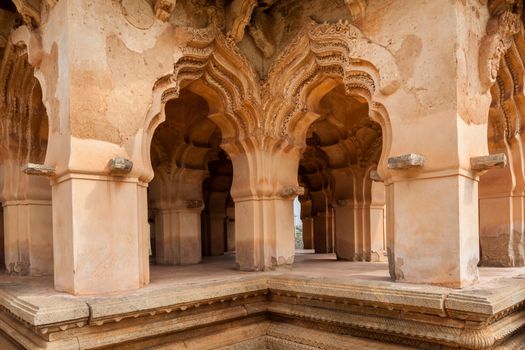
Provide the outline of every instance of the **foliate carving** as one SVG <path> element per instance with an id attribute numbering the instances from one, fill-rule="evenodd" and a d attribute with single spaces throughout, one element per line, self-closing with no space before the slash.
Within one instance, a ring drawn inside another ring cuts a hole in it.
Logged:
<path id="1" fill-rule="evenodd" d="M 339 21 L 336 23 L 325 23 L 317 25 L 313 22 L 310 23 L 310 29 L 308 33 L 309 38 L 314 41 L 318 41 L 322 39 L 337 38 L 342 36 L 348 39 L 353 39 L 362 38 L 363 36 L 362 32 L 356 27 L 347 21 Z"/>
<path id="2" fill-rule="evenodd" d="M 365 38 L 359 29 L 346 21 L 318 24 L 312 22 L 302 30 L 295 40 L 283 50 L 271 68 L 265 80 L 261 81 L 250 63 L 237 47 L 234 35 L 224 35 L 219 23 L 211 20 L 208 27 L 200 29 L 189 29 L 192 38 L 182 50 L 182 56 L 175 64 L 172 76 L 162 78 L 155 87 L 161 90 L 161 102 L 165 103 L 170 99 L 178 97 L 181 89 L 196 81 L 202 82 L 193 86 L 198 89 L 210 89 L 210 93 L 218 97 L 218 105 L 213 108 L 218 111 L 209 117 L 221 128 L 223 147 L 231 152 L 245 148 L 247 138 L 258 147 L 277 147 L 284 150 L 285 145 L 291 145 L 293 150 L 303 147 L 304 136 L 290 135 L 290 130 L 301 130 L 295 126 L 306 114 L 311 121 L 319 118 L 306 107 L 305 101 L 312 88 L 326 77 L 340 80 L 348 94 L 356 94 L 366 98 L 370 106 L 376 106 L 380 116 L 384 114 L 378 103 L 373 104 L 376 94 L 391 94 L 399 85 L 398 73 L 393 57 L 387 50 Z M 380 67 L 373 66 L 378 56 Z M 272 54 L 271 46 L 267 55 Z"/>
<path id="3" fill-rule="evenodd" d="M 358 28 L 346 21 L 318 24 L 312 22 L 298 36 L 279 56 L 270 70 L 263 89 L 263 94 L 265 101 L 269 95 L 273 100 L 264 105 L 267 127 L 282 137 L 290 134 L 290 128 L 306 113 L 305 106 L 305 100 L 313 84 L 320 81 L 324 76 L 339 78 L 344 85 L 347 94 L 364 95 L 372 104 L 376 93 L 391 94 L 399 87 L 399 81 L 397 67 L 391 53 L 382 47 L 374 44 L 364 36 Z M 377 57 L 381 57 L 381 66 L 376 68 L 379 79 L 372 77 L 369 67 L 374 64 Z"/>
<path id="4" fill-rule="evenodd" d="M 176 5 L 176 0 L 157 0 L 154 7 L 155 15 L 158 19 L 164 22 L 166 22 L 170 19 L 171 15 L 175 9 Z"/>
<path id="5" fill-rule="evenodd" d="M 484 88 L 488 89 L 496 82 L 501 60 L 507 50 L 511 46 L 513 35 L 518 33 L 521 29 L 521 7 L 513 7 L 507 9 L 500 13 L 495 15 L 488 21 L 487 28 L 487 35 L 481 41 L 478 61 L 480 80 Z"/>
<path id="6" fill-rule="evenodd" d="M 216 25 L 212 24 L 207 28 L 190 31 L 193 38 L 183 50 L 183 55 L 176 63 L 171 77 L 172 87 L 163 93 L 163 101 L 178 96 L 180 86 L 200 79 L 213 90 L 219 93 L 225 113 L 224 120 L 217 120 L 218 115 L 215 119 L 225 139 L 236 136 L 247 135 L 257 125 L 260 97 L 259 80 L 253 68 L 242 54 L 231 37 L 225 37 Z M 232 71 L 233 66 L 236 70 Z"/>

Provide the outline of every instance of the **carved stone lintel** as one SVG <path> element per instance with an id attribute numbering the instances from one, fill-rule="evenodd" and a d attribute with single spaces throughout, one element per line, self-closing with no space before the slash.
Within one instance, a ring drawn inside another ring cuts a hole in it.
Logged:
<path id="1" fill-rule="evenodd" d="M 383 182 L 384 180 L 382 179 L 377 171 L 378 170 L 372 170 L 370 173 L 370 179 L 376 182 Z"/>
<path id="2" fill-rule="evenodd" d="M 425 163 L 425 157 L 419 154 L 409 153 L 401 156 L 393 157 L 388 158 L 388 169 L 407 169 L 419 167 L 423 167 Z"/>
<path id="3" fill-rule="evenodd" d="M 158 19 L 164 22 L 166 22 L 170 19 L 171 15 L 175 9 L 176 5 L 176 0 L 157 0 L 154 7 L 155 15 Z"/>
<path id="4" fill-rule="evenodd" d="M 502 153 L 497 153 L 499 154 L 494 154 L 486 156 L 473 157 L 470 159 L 471 167 L 473 171 L 481 171 L 499 167 L 500 168 L 504 168 L 507 164 L 507 159 L 506 154 Z"/>
<path id="5" fill-rule="evenodd" d="M 304 194 L 304 188 L 300 186 L 286 186 L 281 190 L 280 195 L 283 198 L 289 198 L 297 196 L 295 195 L 300 195 Z"/>
<path id="6" fill-rule="evenodd" d="M 56 171 L 54 167 L 48 166 L 44 164 L 27 163 L 22 166 L 22 170 L 25 174 L 29 175 L 50 176 L 54 176 Z"/>
<path id="7" fill-rule="evenodd" d="M 116 157 L 112 159 L 111 159 L 109 163 L 109 169 L 111 174 L 114 175 L 124 175 L 130 173 L 133 167 L 133 163 L 131 160 L 121 157 Z"/>
<path id="8" fill-rule="evenodd" d="M 203 206 L 203 201 L 201 200 L 188 200 L 184 201 L 185 208 L 191 209 L 202 208 Z"/>

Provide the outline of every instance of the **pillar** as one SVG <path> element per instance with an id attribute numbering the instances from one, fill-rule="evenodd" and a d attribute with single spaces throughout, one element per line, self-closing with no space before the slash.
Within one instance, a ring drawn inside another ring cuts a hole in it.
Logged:
<path id="1" fill-rule="evenodd" d="M 122 178 L 118 179 L 108 176 L 69 173 L 52 181 L 54 234 L 53 235 L 54 268 L 55 288 L 60 291 L 65 291 L 74 294 L 94 294 L 127 290 L 139 288 L 145 283 L 144 266 L 148 260 L 148 240 L 147 231 L 141 229 L 140 222 L 139 202 L 141 189 L 137 179 Z"/>
<path id="2" fill-rule="evenodd" d="M 52 222 L 52 208 L 51 201 L 25 200 L 9 201 L 3 203 L 4 223 L 4 249 L 6 270 L 9 274 L 13 274 L 37 276 L 41 275 L 52 274 L 53 270 Z"/>
<path id="3" fill-rule="evenodd" d="M 208 198 L 209 214 L 210 246 L 210 256 L 219 256 L 224 254 L 227 249 L 227 222 L 226 207 L 229 194 L 226 192 L 211 192 Z"/>
<path id="4" fill-rule="evenodd" d="M 3 226 L 4 260 L 6 271 L 10 274 L 39 276 L 53 273 L 52 211 L 51 198 L 51 188 L 46 177 L 28 176 L 21 171 L 21 165 L 17 162 L 6 162 L 1 168 L 3 181 L 1 194 L 3 211 Z"/>
<path id="5" fill-rule="evenodd" d="M 370 193 L 371 181 L 369 177 L 368 169 L 360 166 L 353 166 L 348 169 L 339 169 L 334 171 L 334 175 L 336 183 L 335 198 L 336 240 L 336 252 L 338 259 L 356 261 L 370 261 L 372 253 L 372 244 L 370 215 L 371 211 L 370 201 L 371 197 Z"/>
<path id="6" fill-rule="evenodd" d="M 487 143 L 487 119 L 491 99 L 489 85 L 484 82 L 496 71 L 501 52 L 492 51 L 496 46 L 489 42 L 498 36 L 491 37 L 487 31 L 488 12 L 486 4 L 471 2 L 468 7 L 458 2 L 450 2 L 438 8 L 434 3 L 420 3 L 407 9 L 402 18 L 409 20 L 425 18 L 412 23 L 412 28 L 422 33 L 423 28 L 435 28 L 420 39 L 423 49 L 417 61 L 417 71 L 424 74 L 419 74 L 418 88 L 425 89 L 424 104 L 417 94 L 398 91 L 382 101 L 391 119 L 391 141 L 383 164 L 378 166 L 379 176 L 385 180 L 388 224 L 388 254 L 391 276 L 398 282 L 421 283 L 461 288 L 477 283 L 479 279 L 479 224 L 478 191 L 479 171 L 472 166 L 471 160 L 489 154 Z M 429 20 L 428 16 L 420 16 L 425 12 L 437 14 Z M 472 16 L 473 10 L 480 13 L 480 17 Z M 445 32 L 438 29 L 445 27 L 451 29 Z"/>
<path id="7" fill-rule="evenodd" d="M 283 149 L 276 147 L 261 146 L 253 141 L 256 146 L 239 149 L 233 145 L 222 145 L 231 157 L 234 170 L 231 194 L 235 204 L 235 224 L 236 260 L 238 268 L 242 270 L 255 271 L 274 269 L 282 267 L 289 267 L 293 264 L 295 251 L 293 201 L 296 196 L 302 192 L 298 186 L 297 175 L 300 151 L 294 147 Z"/>
<path id="8" fill-rule="evenodd" d="M 338 200 L 337 205 L 335 208 L 336 232 L 336 242 L 335 251 L 338 259 L 353 261 L 358 260 L 358 255 L 359 247 L 357 237 L 355 234 L 355 215 L 354 211 L 355 209 L 353 200 Z"/>
<path id="9" fill-rule="evenodd" d="M 481 265 L 486 266 L 514 267 L 525 265 L 524 239 L 524 199 L 523 148 L 521 137 L 517 136 L 505 142 L 505 148 L 493 150 L 494 153 L 501 152 L 507 154 L 508 162 L 507 167 L 490 170 L 480 178 L 479 191 L 479 220 Z"/>
<path id="10" fill-rule="evenodd" d="M 314 218 L 314 249 L 316 253 L 324 254 L 329 252 L 327 232 L 328 231 L 327 222 L 327 217 L 325 212 L 317 213 L 317 214 Z"/>
<path id="11" fill-rule="evenodd" d="M 386 219 L 385 188 L 383 182 L 373 182 L 371 188 L 370 219 L 371 250 L 370 260 L 374 262 L 381 261 L 386 261 Z"/>
<path id="12" fill-rule="evenodd" d="M 202 257 L 201 238 L 201 212 L 204 207 L 202 197 L 202 181 L 206 175 L 205 171 L 200 170 L 176 168 L 168 170 L 159 167 L 156 172 L 156 176 L 150 185 L 150 206 L 155 209 L 155 232 L 156 260 L 157 264 L 176 265 L 196 264 L 200 262 Z"/>
<path id="13" fill-rule="evenodd" d="M 235 251 L 235 209 L 233 206 L 229 206 L 226 213 L 227 215 L 226 219 L 227 223 L 226 229 L 227 239 L 227 252 L 231 252 Z"/>
<path id="14" fill-rule="evenodd" d="M 302 219 L 303 229 L 303 241 L 304 245 L 303 248 L 306 249 L 314 249 L 314 219 L 311 217 L 306 217 Z"/>

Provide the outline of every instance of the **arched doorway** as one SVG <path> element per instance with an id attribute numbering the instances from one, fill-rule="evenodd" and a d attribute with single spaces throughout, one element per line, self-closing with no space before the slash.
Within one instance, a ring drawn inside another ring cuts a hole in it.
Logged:
<path id="1" fill-rule="evenodd" d="M 305 213 L 303 221 L 308 230 L 307 235 L 313 235 L 313 247 L 316 253 L 336 253 L 337 259 L 364 261 L 386 261 L 386 249 L 384 187 L 381 182 L 374 182 L 371 176 L 371 171 L 376 171 L 382 149 L 382 133 L 380 125 L 370 119 L 368 103 L 363 97 L 347 95 L 341 83 L 329 91 L 322 97 L 314 111 L 320 116 L 309 126 L 306 136 L 306 148 L 300 161 L 299 172 L 300 182 L 306 186 L 305 195 L 301 196 L 302 208 Z"/>
<path id="2" fill-rule="evenodd" d="M 1 86 L 4 90 L 0 92 L 0 190 L 2 238 L 2 262 L 8 274 L 25 275 L 45 275 L 53 273 L 53 251 L 51 189 L 48 178 L 25 174 L 21 171 L 27 163 L 43 164 L 46 156 L 49 130 L 48 116 L 42 100 L 42 90 L 39 82 L 34 76 L 34 68 L 29 64 L 27 54 L 21 54 L 9 37 L 5 46 L 0 49 L 0 55 L 3 59 L 0 65 L 0 80 L 6 83 Z M 8 6 L 4 14 L 14 9 Z"/>
<path id="3" fill-rule="evenodd" d="M 227 229 L 226 222 L 232 174 L 231 162 L 224 151 L 220 149 L 221 133 L 217 126 L 208 118 L 209 108 L 207 101 L 202 97 L 188 89 L 183 89 L 177 98 L 167 102 L 165 108 L 166 120 L 156 128 L 151 145 L 151 160 L 155 176 L 149 186 L 148 194 L 150 231 L 152 236 L 152 254 L 157 264 L 180 265 L 200 263 L 202 255 L 222 255 L 227 249 Z"/>

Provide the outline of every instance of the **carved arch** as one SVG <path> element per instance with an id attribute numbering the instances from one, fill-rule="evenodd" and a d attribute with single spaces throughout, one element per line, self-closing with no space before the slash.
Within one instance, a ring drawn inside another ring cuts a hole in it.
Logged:
<path id="1" fill-rule="evenodd" d="M 173 73 L 160 78 L 153 86 L 153 101 L 144 126 L 144 135 L 142 143 L 142 155 L 147 168 L 142 180 L 148 182 L 153 176 L 153 171 L 151 167 L 150 148 L 154 131 L 166 118 L 164 108 L 167 102 L 172 99 L 178 98 L 180 90 L 186 88 L 202 97 L 208 102 L 210 110 L 209 118 L 221 129 L 223 144 L 234 144 L 238 143 L 251 134 L 258 125 L 260 106 L 260 89 L 259 80 L 256 73 L 231 39 L 223 35 L 218 29 L 207 28 L 192 31 L 193 38 L 182 50 L 182 55 L 174 65 Z"/>
<path id="2" fill-rule="evenodd" d="M 368 104 L 370 118 L 381 125 L 383 140 L 382 158 L 386 156 L 391 140 L 391 130 L 389 117 L 384 106 L 380 103 L 381 97 L 394 93 L 400 86 L 399 73 L 393 56 L 388 50 L 364 37 L 360 30 L 347 22 L 340 22 L 333 24 L 311 24 L 285 49 L 271 69 L 263 89 L 265 128 L 275 135 L 286 139 L 290 143 L 303 148 L 307 128 L 319 117 L 315 113 L 315 106 L 323 96 L 338 85 L 343 84 L 346 94 L 365 100 Z"/>

